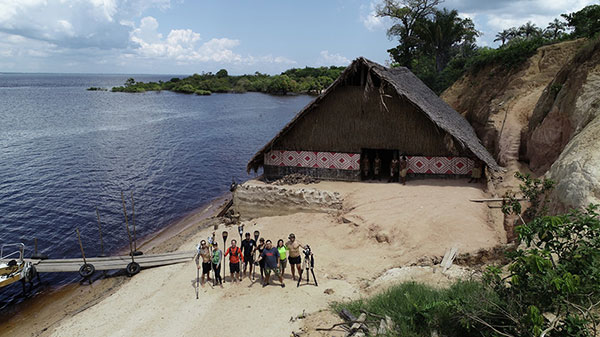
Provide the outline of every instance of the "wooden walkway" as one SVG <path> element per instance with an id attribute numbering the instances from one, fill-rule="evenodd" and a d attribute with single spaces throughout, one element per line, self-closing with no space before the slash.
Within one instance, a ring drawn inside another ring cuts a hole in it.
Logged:
<path id="1" fill-rule="evenodd" d="M 159 254 L 154 254 L 135 256 L 134 261 L 139 264 L 141 268 L 145 268 L 154 267 L 187 262 L 192 260 L 196 251 L 183 251 L 178 252 Z M 84 263 L 82 258 L 76 258 L 72 259 L 58 259 L 36 260 L 30 260 L 34 265 L 37 271 L 41 273 L 52 272 L 78 272 L 80 268 Z M 125 269 L 132 260 L 130 256 L 124 256 L 98 257 L 86 258 L 87 263 L 93 265 L 96 270 L 104 270 Z"/>

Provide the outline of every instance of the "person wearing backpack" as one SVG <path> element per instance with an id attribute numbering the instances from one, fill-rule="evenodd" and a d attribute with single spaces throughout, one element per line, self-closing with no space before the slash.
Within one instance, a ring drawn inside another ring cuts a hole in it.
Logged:
<path id="1" fill-rule="evenodd" d="M 241 281 L 240 272 L 240 261 L 243 262 L 243 257 L 241 253 L 241 249 L 237 246 L 237 242 L 234 238 L 231 242 L 231 246 L 227 250 L 225 254 L 226 258 L 229 254 L 229 264 L 232 281 Z"/>

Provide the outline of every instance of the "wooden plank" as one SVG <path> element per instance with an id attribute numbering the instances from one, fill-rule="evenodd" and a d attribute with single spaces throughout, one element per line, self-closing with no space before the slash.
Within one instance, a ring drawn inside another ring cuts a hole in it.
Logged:
<path id="1" fill-rule="evenodd" d="M 217 215 L 217 217 L 221 217 L 225 215 L 225 214 L 233 204 L 233 199 L 232 199 L 228 201 L 228 202 L 223 208 Z"/>
<path id="2" fill-rule="evenodd" d="M 449 251 L 447 251 L 441 263 L 442 271 L 444 272 L 452 266 L 453 261 L 455 258 L 457 254 L 458 249 L 456 247 L 452 247 Z"/>
<path id="3" fill-rule="evenodd" d="M 167 253 L 161 254 L 143 255 L 135 257 L 135 262 L 139 263 L 142 268 L 146 268 L 179 263 L 183 263 L 191 261 L 196 252 L 193 251 L 185 251 L 181 252 Z M 65 259 L 41 260 L 35 260 L 36 268 L 38 272 L 77 272 L 83 264 L 83 259 L 79 258 L 77 259 Z M 124 269 L 131 261 L 131 256 L 111 256 L 113 257 L 90 258 L 86 259 L 88 263 L 93 264 L 96 270 Z"/>

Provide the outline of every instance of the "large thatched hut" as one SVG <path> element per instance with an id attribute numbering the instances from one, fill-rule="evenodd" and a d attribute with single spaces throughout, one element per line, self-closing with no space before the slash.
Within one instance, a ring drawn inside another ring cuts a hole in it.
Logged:
<path id="1" fill-rule="evenodd" d="M 405 68 L 387 68 L 361 57 L 355 60 L 326 91 L 300 111 L 276 136 L 257 152 L 247 165 L 248 172 L 264 167 L 264 174 L 267 179 L 275 179 L 291 173 L 299 173 L 334 180 L 361 180 L 361 158 L 368 157 L 371 161 L 376 156 L 380 157 L 383 169 L 389 164 L 394 156 L 406 155 L 408 159 L 408 174 L 468 175 L 476 162 L 484 163 L 493 170 L 499 170 L 498 165 L 480 142 L 471 126 L 463 117 L 444 102 L 409 70 Z"/>

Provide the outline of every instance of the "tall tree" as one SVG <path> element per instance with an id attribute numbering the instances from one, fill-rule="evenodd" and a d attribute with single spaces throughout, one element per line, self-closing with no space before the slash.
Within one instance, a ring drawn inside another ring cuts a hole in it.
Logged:
<path id="1" fill-rule="evenodd" d="M 430 52 L 435 57 L 436 69 L 438 73 L 443 70 L 451 59 L 452 48 L 463 42 L 470 43 L 474 43 L 476 37 L 480 34 L 475 28 L 472 20 L 460 18 L 457 10 L 448 10 L 444 8 L 443 10 L 436 10 L 432 19 L 426 18 L 419 19 L 416 30 L 416 34 L 422 44 L 422 48 L 424 52 Z"/>
<path id="2" fill-rule="evenodd" d="M 541 34 L 541 30 L 533 23 L 529 20 L 526 24 L 522 25 L 519 29 L 524 37 L 528 39 L 532 37 L 538 36 Z"/>
<path id="3" fill-rule="evenodd" d="M 418 44 L 418 39 L 415 32 L 418 22 L 422 19 L 434 13 L 435 7 L 444 0 L 384 0 L 377 8 L 377 15 L 381 17 L 389 17 L 395 22 L 393 26 L 388 29 L 388 37 L 398 37 L 399 45 L 395 48 L 388 50 L 396 63 L 410 68 L 414 55 L 414 51 Z"/>
<path id="4" fill-rule="evenodd" d="M 566 19 L 568 26 L 574 29 L 573 34 L 572 32 L 573 37 L 591 37 L 599 32 L 600 32 L 600 5 L 589 5 L 577 12 L 566 14 L 561 14 L 562 17 Z"/>
<path id="5" fill-rule="evenodd" d="M 556 18 L 551 22 L 549 23 L 546 29 L 546 31 L 551 38 L 551 39 L 555 40 L 561 36 L 565 29 L 566 24 L 558 19 Z"/>
<path id="6" fill-rule="evenodd" d="M 500 41 L 502 46 L 504 46 L 505 42 L 509 40 L 510 40 L 511 36 L 509 30 L 502 30 L 501 32 L 497 33 L 495 37 L 494 42 Z"/>

